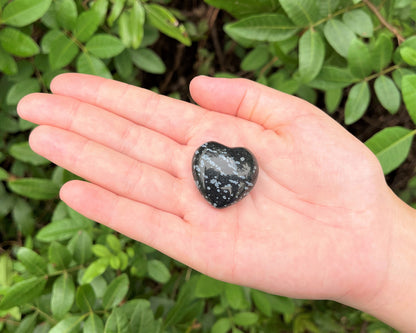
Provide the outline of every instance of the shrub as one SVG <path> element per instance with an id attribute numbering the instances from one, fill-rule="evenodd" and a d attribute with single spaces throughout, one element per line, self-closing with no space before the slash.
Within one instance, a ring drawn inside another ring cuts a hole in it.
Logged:
<path id="1" fill-rule="evenodd" d="M 352 331 L 387 332 L 393 331 L 372 317 L 334 302 L 295 300 L 217 281 L 198 273 L 146 246 L 114 232 L 85 218 L 57 200 L 59 186 L 76 176 L 31 152 L 26 137 L 33 124 L 17 118 L 16 106 L 21 97 L 31 92 L 47 92 L 52 78 L 62 72 L 73 71 L 98 75 L 180 96 L 181 84 L 197 73 L 225 76 L 244 76 L 288 93 L 296 95 L 320 106 L 367 143 L 379 159 L 386 174 L 394 174 L 411 153 L 412 138 L 416 133 L 416 40 L 415 31 L 416 7 L 412 0 L 331 0 L 249 0 L 243 1 L 207 0 L 196 5 L 166 1 L 112 0 L 82 1 L 78 0 L 0 0 L 0 70 L 3 74 L 0 80 L 0 296 L 0 330 L 4 332 L 215 332 L 348 332 Z M 159 50 L 172 50 L 171 45 L 195 60 L 195 68 L 188 66 L 186 76 L 180 69 L 181 62 Z M 399 191 L 404 200 L 415 206 L 416 200 L 415 176 Z M 414 169 L 414 162 L 408 159 L 406 163 Z"/>

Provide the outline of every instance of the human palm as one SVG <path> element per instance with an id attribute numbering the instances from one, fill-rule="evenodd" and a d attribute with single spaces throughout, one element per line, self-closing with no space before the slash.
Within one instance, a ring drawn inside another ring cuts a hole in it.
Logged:
<path id="1" fill-rule="evenodd" d="M 61 198 L 79 212 L 132 238 L 150 245 L 204 273 L 223 280 L 293 297 L 338 299 L 345 302 L 361 293 L 370 298 L 382 282 L 387 264 L 383 258 L 388 255 L 389 227 L 381 222 L 380 207 L 390 199 L 381 169 L 375 157 L 367 148 L 321 111 L 304 101 L 246 80 L 198 78 L 191 83 L 191 94 L 199 106 L 158 95 L 149 91 L 102 78 L 76 74 L 66 74 L 56 78 L 52 84 L 53 95 L 33 94 L 23 99 L 17 108 L 21 117 L 41 125 L 33 131 L 29 142 L 35 151 L 90 182 L 73 181 L 63 185 Z M 260 169 L 257 183 L 248 196 L 236 204 L 224 209 L 217 209 L 208 204 L 199 193 L 192 178 L 191 161 L 195 149 L 207 141 L 216 141 L 231 147 L 244 146 L 256 156 Z M 369 272 L 380 272 L 378 276 L 367 281 Z"/>

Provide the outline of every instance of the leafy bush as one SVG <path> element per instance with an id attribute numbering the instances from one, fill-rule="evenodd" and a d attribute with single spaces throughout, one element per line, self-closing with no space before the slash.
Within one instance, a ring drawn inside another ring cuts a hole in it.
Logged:
<path id="1" fill-rule="evenodd" d="M 248 0 L 244 1 L 206 0 L 209 7 L 200 1 L 191 20 L 188 12 L 169 1 L 110 0 L 80 1 L 68 0 L 0 0 L 0 71 L 4 74 L 0 80 L 0 241 L 0 330 L 7 332 L 216 332 L 348 332 L 352 331 L 389 332 L 393 330 L 367 315 L 334 302 L 324 301 L 316 302 L 291 299 L 217 281 L 200 274 L 146 246 L 131 240 L 87 219 L 57 200 L 59 186 L 76 176 L 31 152 L 26 137 L 34 125 L 16 117 L 16 105 L 24 95 L 34 92 L 48 92 L 52 77 L 67 70 L 93 74 L 164 91 L 174 74 L 165 63 L 172 57 L 159 52 L 161 43 L 172 43 L 172 39 L 195 54 L 195 67 L 189 77 L 199 73 L 221 76 L 245 76 L 285 92 L 296 95 L 320 106 L 351 129 L 359 131 L 371 126 L 375 118 L 365 118 L 368 113 L 378 109 L 377 118 L 389 120 L 373 127 L 366 143 L 378 157 L 386 174 L 398 168 L 409 156 L 416 123 L 416 39 L 415 35 L 416 5 L 412 0 L 362 0 Z M 416 176 L 399 193 L 409 203 L 416 204 Z M 214 31 L 216 14 L 219 27 L 224 23 L 225 34 L 218 29 Z M 172 85 L 171 95 L 178 97 L 177 85 Z M 224 66 L 225 55 L 230 58 L 233 66 Z M 214 35 L 211 47 L 206 43 L 210 35 Z M 166 74 L 166 78 L 161 84 L 158 74 Z M 171 64 L 177 70 L 181 63 Z"/>

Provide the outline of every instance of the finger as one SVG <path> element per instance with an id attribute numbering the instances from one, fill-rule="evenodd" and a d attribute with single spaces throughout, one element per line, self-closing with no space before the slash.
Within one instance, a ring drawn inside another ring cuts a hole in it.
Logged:
<path id="1" fill-rule="evenodd" d="M 193 98 L 200 106 L 207 109 L 239 117 L 250 121 L 260 125 L 267 129 L 277 130 L 281 125 L 288 124 L 292 119 L 308 112 L 314 108 L 308 103 L 300 99 L 252 81 L 244 79 L 240 79 L 212 78 L 204 76 L 199 76 L 192 80 L 190 86 L 190 91 Z"/>
<path id="2" fill-rule="evenodd" d="M 31 135 L 29 141 L 33 150 L 58 165 L 88 180 L 117 194 L 152 206 L 177 215 L 182 215 L 181 205 L 183 192 L 180 180 L 162 170 L 152 167 L 78 135 L 58 128 L 43 125 L 34 129 Z"/>
<path id="3" fill-rule="evenodd" d="M 94 184 L 80 181 L 70 181 L 61 188 L 60 195 L 62 200 L 67 203 L 70 207 L 91 219 L 100 223 L 138 241 L 142 242 L 159 250 L 170 256 L 189 263 L 190 254 L 188 250 L 188 246 L 190 239 L 191 226 L 179 217 L 175 215 L 162 211 L 148 205 L 136 202 L 127 198 L 118 195 Z"/>
<path id="4" fill-rule="evenodd" d="M 56 94 L 69 96 L 110 111 L 134 122 L 156 131 L 173 139 L 182 144 L 186 143 L 186 135 L 202 118 L 204 114 L 203 110 L 195 105 L 157 94 L 148 90 L 136 87 L 123 83 L 90 75 L 80 74 L 63 74 L 56 77 L 51 84 L 51 90 Z"/>
<path id="5" fill-rule="evenodd" d="M 184 152 L 181 145 L 166 136 L 136 124 L 105 110 L 69 97 L 56 95 L 42 94 L 32 94 L 25 97 L 20 101 L 17 109 L 19 116 L 27 120 L 38 124 L 54 126 L 74 132 L 142 162 L 166 171 L 177 177 L 183 168 Z"/>

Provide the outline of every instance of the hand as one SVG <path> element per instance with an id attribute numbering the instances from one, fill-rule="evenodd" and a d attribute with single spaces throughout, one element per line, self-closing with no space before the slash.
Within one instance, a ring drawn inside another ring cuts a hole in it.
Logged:
<path id="1" fill-rule="evenodd" d="M 56 77 L 51 86 L 53 94 L 31 94 L 19 103 L 18 112 L 21 117 L 41 125 L 30 135 L 30 144 L 34 151 L 89 181 L 70 181 L 61 188 L 61 198 L 75 210 L 132 238 L 147 244 L 196 269 L 215 278 L 260 289 L 277 294 L 300 298 L 331 299 L 350 304 L 373 300 L 384 286 L 390 263 L 392 224 L 385 208 L 397 200 L 386 185 L 381 168 L 376 158 L 365 146 L 319 109 L 300 99 L 243 79 L 214 79 L 201 76 L 193 80 L 190 87 L 192 96 L 199 106 L 158 95 L 149 91 L 110 80 L 79 74 L 66 74 Z M 199 193 L 192 178 L 191 159 L 197 147 L 211 139 L 231 147 L 240 146 L 248 148 L 257 158 L 260 170 L 257 183 L 248 196 L 233 206 L 220 210 L 209 205 Z"/>

